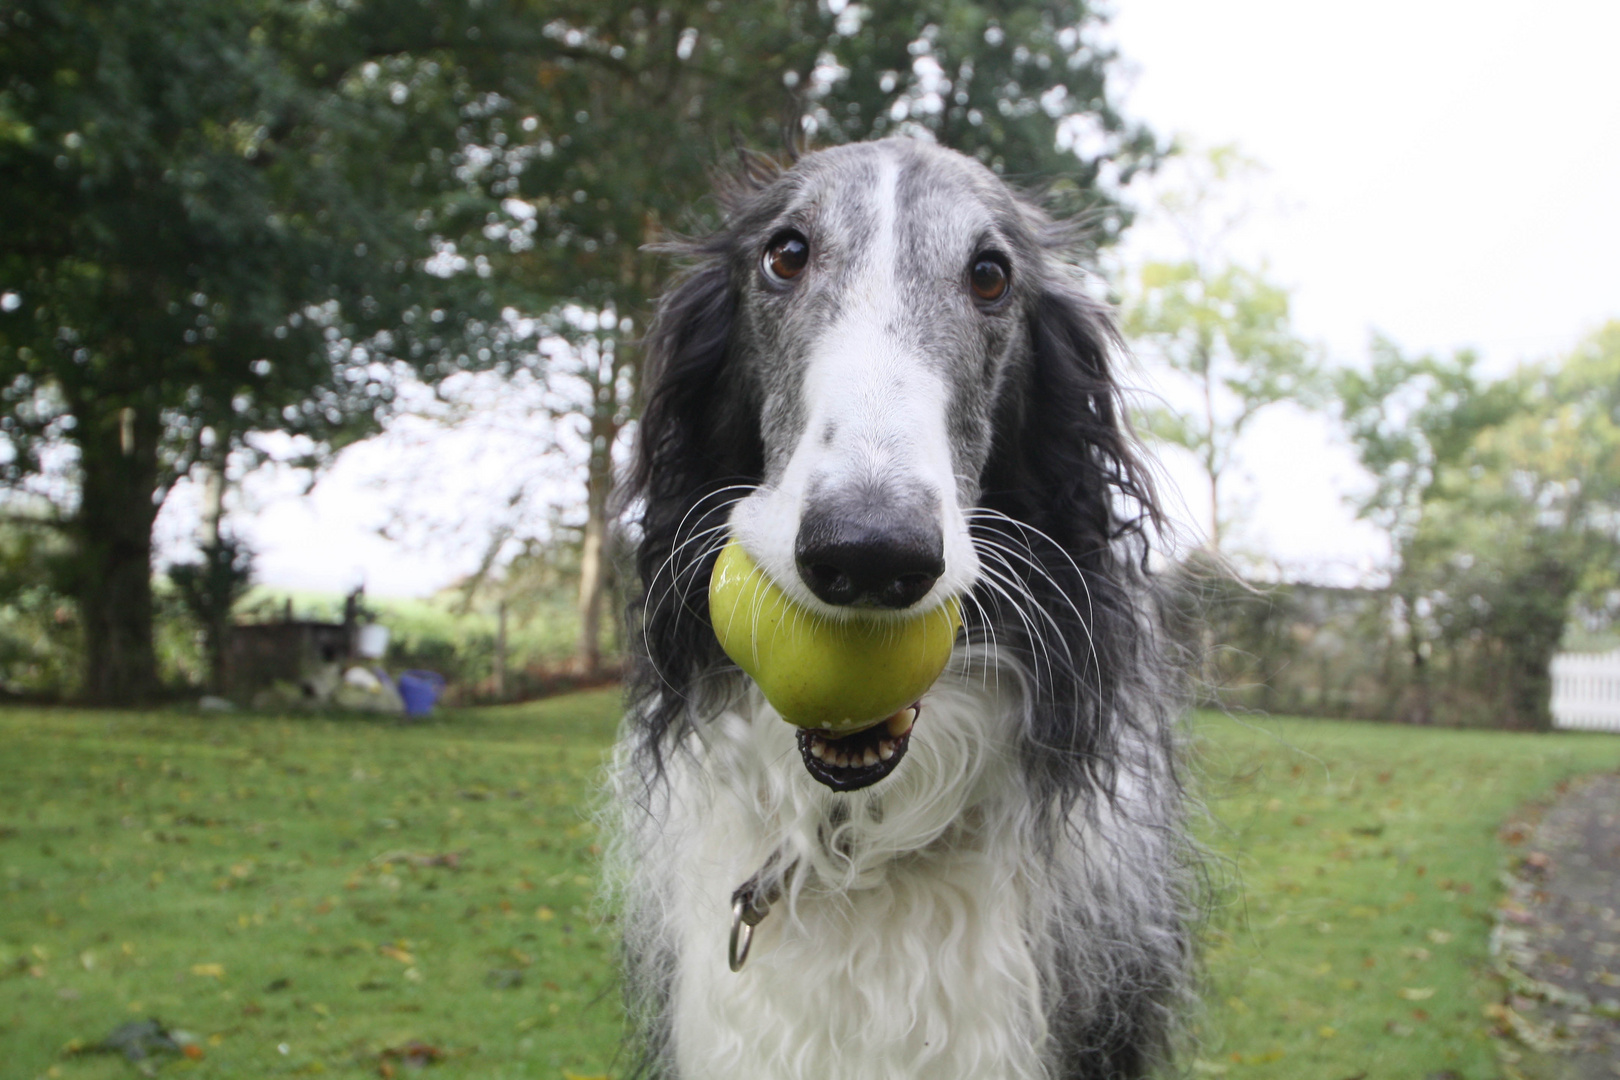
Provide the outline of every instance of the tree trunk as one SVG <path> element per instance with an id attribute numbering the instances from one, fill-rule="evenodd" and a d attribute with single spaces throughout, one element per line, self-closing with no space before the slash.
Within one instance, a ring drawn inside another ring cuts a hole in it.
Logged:
<path id="1" fill-rule="evenodd" d="M 226 479 L 223 455 L 217 463 L 202 466 L 203 507 L 199 528 L 199 543 L 208 571 L 212 571 L 216 560 L 221 558 L 223 506 Z M 229 660 L 230 613 L 228 603 L 216 603 L 204 620 L 203 627 L 205 651 L 208 668 L 208 684 L 214 694 L 225 695 L 230 682 L 227 668 Z"/>
<path id="2" fill-rule="evenodd" d="M 1209 549 L 1219 557 L 1222 549 L 1219 491 L 1219 483 L 1222 465 L 1218 451 L 1216 421 L 1213 400 L 1213 373 L 1212 360 L 1207 348 L 1201 347 L 1199 351 L 1206 441 L 1204 466 L 1206 470 L 1211 515 L 1209 538 Z"/>
<path id="3" fill-rule="evenodd" d="M 77 548 L 75 589 L 84 625 L 86 673 L 83 688 L 85 699 L 95 705 L 130 705 L 150 698 L 158 688 L 154 647 L 151 577 L 151 534 L 156 513 L 157 461 L 160 421 L 155 411 L 91 406 L 75 410 L 82 479 L 81 505 L 73 525 Z"/>
<path id="4" fill-rule="evenodd" d="M 1421 631 L 1417 609 L 1417 597 L 1409 595 L 1403 598 L 1408 622 L 1408 648 L 1412 671 L 1412 688 L 1413 694 L 1406 721 L 1415 725 L 1429 725 L 1432 721 L 1432 706 L 1429 665 L 1424 650 L 1424 639 Z"/>
<path id="5" fill-rule="evenodd" d="M 575 661 L 577 673 L 594 677 L 601 670 L 601 634 L 605 587 L 605 556 L 608 506 L 612 488 L 611 445 L 616 431 L 605 430 L 615 426 L 599 417 L 592 417 L 592 442 L 587 480 L 587 513 L 581 555 L 578 606 L 580 629 Z"/>
<path id="6" fill-rule="evenodd" d="M 492 689 L 494 698 L 499 702 L 504 702 L 507 697 L 506 685 L 507 665 L 507 648 L 508 612 L 506 599 L 503 597 L 498 600 L 497 615 L 497 622 L 492 670 Z"/>

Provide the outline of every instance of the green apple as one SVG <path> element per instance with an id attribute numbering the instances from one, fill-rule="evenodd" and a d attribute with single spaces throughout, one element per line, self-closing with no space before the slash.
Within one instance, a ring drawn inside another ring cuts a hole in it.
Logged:
<path id="1" fill-rule="evenodd" d="M 762 572 L 735 539 L 731 539 L 719 555 L 711 578 L 709 596 L 711 621 L 723 650 L 758 684 L 768 701 L 790 724 L 842 733 L 862 730 L 912 704 L 936 681 L 948 661 L 961 623 L 960 607 L 955 599 L 922 614 L 886 617 L 875 613 L 853 613 L 840 619 L 813 612 L 791 599 Z"/>

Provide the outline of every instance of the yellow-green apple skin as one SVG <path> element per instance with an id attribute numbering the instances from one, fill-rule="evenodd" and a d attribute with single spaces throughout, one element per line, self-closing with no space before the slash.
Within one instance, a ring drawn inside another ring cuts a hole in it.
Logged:
<path id="1" fill-rule="evenodd" d="M 803 727 L 845 733 L 863 729 L 913 704 L 937 680 L 948 661 L 961 623 L 960 608 L 954 598 L 927 612 L 907 617 L 854 613 L 840 620 L 813 612 L 791 599 L 762 572 L 734 538 L 720 553 L 711 578 L 709 596 L 711 620 L 722 648 L 759 686 L 765 697 L 787 722 Z"/>

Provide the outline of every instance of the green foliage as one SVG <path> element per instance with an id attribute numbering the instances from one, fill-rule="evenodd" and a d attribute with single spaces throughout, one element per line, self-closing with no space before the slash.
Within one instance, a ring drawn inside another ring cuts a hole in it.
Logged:
<path id="1" fill-rule="evenodd" d="M 1397 709 L 1406 682 L 1400 677 L 1404 655 L 1389 633 L 1391 600 L 1384 590 L 1334 587 L 1302 583 L 1250 583 L 1206 554 L 1194 552 L 1167 581 L 1184 623 L 1179 636 L 1201 655 L 1199 693 L 1208 706 L 1254 713 L 1380 719 Z M 1483 726 L 1490 722 L 1486 713 L 1455 717 L 1457 724 Z"/>
<path id="2" fill-rule="evenodd" d="M 488 300 L 426 272 L 433 238 L 419 223 L 423 212 L 452 225 L 482 216 L 483 208 L 436 146 L 465 143 L 480 126 L 479 111 L 460 72 L 422 53 L 387 66 L 369 57 L 375 42 L 362 32 L 382 4 L 348 20 L 339 8 L 271 0 L 138 0 L 112 8 L 83 0 L 37 0 L 7 7 L 0 19 L 0 174 L 8 196 L 0 205 L 0 430 L 9 445 L 4 477 L 15 486 L 31 483 L 53 453 L 66 460 L 71 487 L 57 494 L 76 544 L 76 564 L 64 581 L 85 618 L 87 693 L 106 702 L 138 697 L 154 689 L 149 572 L 151 523 L 165 491 L 207 444 L 234 446 L 249 431 L 275 426 L 333 446 L 373 428 L 385 414 L 401 364 L 452 366 L 460 330 Z"/>
<path id="3" fill-rule="evenodd" d="M 564 286 L 553 291 L 585 305 L 635 313 L 660 279 L 638 247 L 689 221 L 691 207 L 705 196 L 721 147 L 735 140 L 773 146 L 796 126 L 814 142 L 841 142 L 900 132 L 925 133 L 1012 176 L 1048 178 L 1073 202 L 1110 210 L 1099 219 L 1107 236 L 1124 225 L 1124 213 L 1097 182 L 1105 170 L 1121 183 L 1159 153 L 1149 133 L 1121 117 L 1106 85 L 1116 56 L 1093 40 L 1099 16 L 1089 5 L 1069 3 L 1009 4 L 953 1 L 927 6 L 796 3 L 600 4 L 560 12 L 544 31 L 551 46 L 537 73 L 537 89 L 515 99 L 509 112 L 519 128 L 491 168 L 505 166 L 503 193 L 531 198 L 539 219 L 534 241 L 514 244 L 539 273 L 528 279 Z M 496 256 L 505 234 L 485 239 L 480 250 Z"/>
<path id="4" fill-rule="evenodd" d="M 22 517 L 0 524 L 0 685 L 6 693 L 27 696 L 49 696 L 73 687 L 80 675 L 81 626 L 72 599 L 54 586 L 59 563 L 67 556 L 69 546 L 49 521 Z"/>
<path id="5" fill-rule="evenodd" d="M 165 492 L 206 447 L 243 448 L 246 434 L 272 427 L 308 436 L 317 456 L 377 428 L 406 369 L 433 380 L 465 368 L 505 364 L 522 345 L 502 309 L 545 315 L 571 303 L 608 316 L 590 331 L 607 360 L 586 379 L 591 456 L 586 566 L 597 566 L 614 442 L 632 412 L 635 327 L 664 273 L 643 247 L 685 221 L 726 141 L 771 142 L 802 113 L 821 140 L 899 131 L 932 134 L 1014 175 L 1048 175 L 1067 205 L 1094 210 L 1104 239 L 1126 218 L 1098 178 L 1122 181 L 1157 154 L 1150 135 L 1121 119 L 1106 90 L 1114 55 L 1091 39 L 1098 15 L 1084 5 L 951 2 L 919 11 L 830 3 L 584 3 L 505 0 L 449 6 L 394 0 L 354 4 L 282 0 L 133 0 L 114 9 L 86 0 L 28 0 L 0 11 L 0 331 L 0 432 L 12 450 L 0 467 L 12 485 L 34 485 L 48 471 L 77 543 L 77 567 L 62 583 L 84 611 L 89 695 L 117 701 L 151 691 L 150 523 Z"/>
<path id="6" fill-rule="evenodd" d="M 1311 407 L 1317 404 L 1322 381 L 1316 359 L 1291 325 L 1289 293 L 1257 272 L 1231 263 L 1212 267 L 1191 259 L 1178 262 L 1150 262 L 1142 267 L 1125 316 L 1126 333 L 1149 346 L 1151 353 L 1195 391 L 1197 407 L 1176 412 L 1156 408 L 1144 414 L 1145 429 L 1156 438 L 1192 452 L 1209 484 L 1212 549 L 1220 551 L 1223 520 L 1220 482 L 1229 470 L 1239 442 L 1256 414 L 1283 401 Z"/>
<path id="7" fill-rule="evenodd" d="M 1505 420 L 1518 406 L 1510 385 L 1483 383 L 1476 372 L 1477 355 L 1464 349 L 1445 359 L 1429 355 L 1409 359 L 1387 337 L 1375 336 L 1371 344 L 1372 364 L 1367 372 L 1346 368 L 1336 373 L 1335 389 L 1342 418 L 1360 460 L 1376 481 L 1374 488 L 1358 502 L 1357 512 L 1387 530 L 1398 548 L 1412 543 L 1420 527 L 1423 512 L 1444 469 L 1456 467 L 1481 431 Z"/>
<path id="8" fill-rule="evenodd" d="M 1548 663 L 1572 618 L 1582 618 L 1594 629 L 1610 622 L 1620 607 L 1614 590 L 1620 515 L 1620 405 L 1614 386 L 1620 371 L 1620 326 L 1610 325 L 1594 335 L 1563 363 L 1527 367 L 1500 381 L 1479 379 L 1472 354 L 1409 359 L 1388 341 L 1376 341 L 1370 371 L 1341 373 L 1338 390 L 1347 427 L 1361 460 L 1377 480 L 1358 510 L 1389 530 L 1397 561 L 1391 586 L 1409 663 L 1411 698 L 1400 710 L 1421 723 L 1442 709 L 1492 712 L 1502 724 L 1539 727 L 1548 724 Z"/>
<path id="9" fill-rule="evenodd" d="M 214 689 L 210 682 L 212 657 L 205 631 L 174 582 L 165 575 L 157 577 L 153 583 L 153 639 L 160 693 L 169 700 L 179 697 L 191 698 L 201 691 Z"/>
<path id="10" fill-rule="evenodd" d="M 229 535 L 222 535 L 201 547 L 200 561 L 178 563 L 171 566 L 167 576 L 204 637 L 212 690 L 221 691 L 224 684 L 223 676 L 229 627 L 235 605 L 246 595 L 252 579 L 252 551 L 245 543 Z"/>
<path id="11" fill-rule="evenodd" d="M 223 435 L 266 425 L 342 440 L 355 420 L 374 423 L 392 388 L 384 365 L 405 343 L 391 336 L 408 314 L 424 319 L 422 258 L 429 250 L 415 217 L 439 203 L 441 216 L 456 207 L 449 164 L 430 172 L 427 148 L 450 139 L 463 120 L 455 76 L 423 61 L 417 70 L 390 73 L 415 93 L 396 103 L 389 80 L 341 33 L 343 20 L 319 5 L 142 0 L 117 7 L 56 0 L 14 6 L 0 31 L 4 110 L 26 124 L 27 135 L 0 143 L 0 168 L 10 195 L 0 213 L 0 279 L 19 298 L 0 323 L 0 358 L 13 405 L 34 401 L 32 417 L 14 416 L 7 430 L 14 442 L 51 433 L 54 420 L 66 438 L 100 416 L 128 407 L 162 420 L 171 451 L 164 476 L 183 470 L 204 427 L 219 426 Z"/>

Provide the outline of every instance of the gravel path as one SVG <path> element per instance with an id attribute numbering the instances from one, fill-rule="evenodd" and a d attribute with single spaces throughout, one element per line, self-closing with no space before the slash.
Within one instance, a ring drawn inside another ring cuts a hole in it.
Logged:
<path id="1" fill-rule="evenodd" d="M 1509 983 L 1509 993 L 1498 1014 L 1504 1074 L 1535 1080 L 1616 1080 L 1620 1075 L 1620 776 L 1606 775 L 1576 780 L 1534 821 L 1512 823 L 1503 831 L 1520 853 L 1508 882 L 1509 894 L 1500 912 L 1492 948 Z"/>

